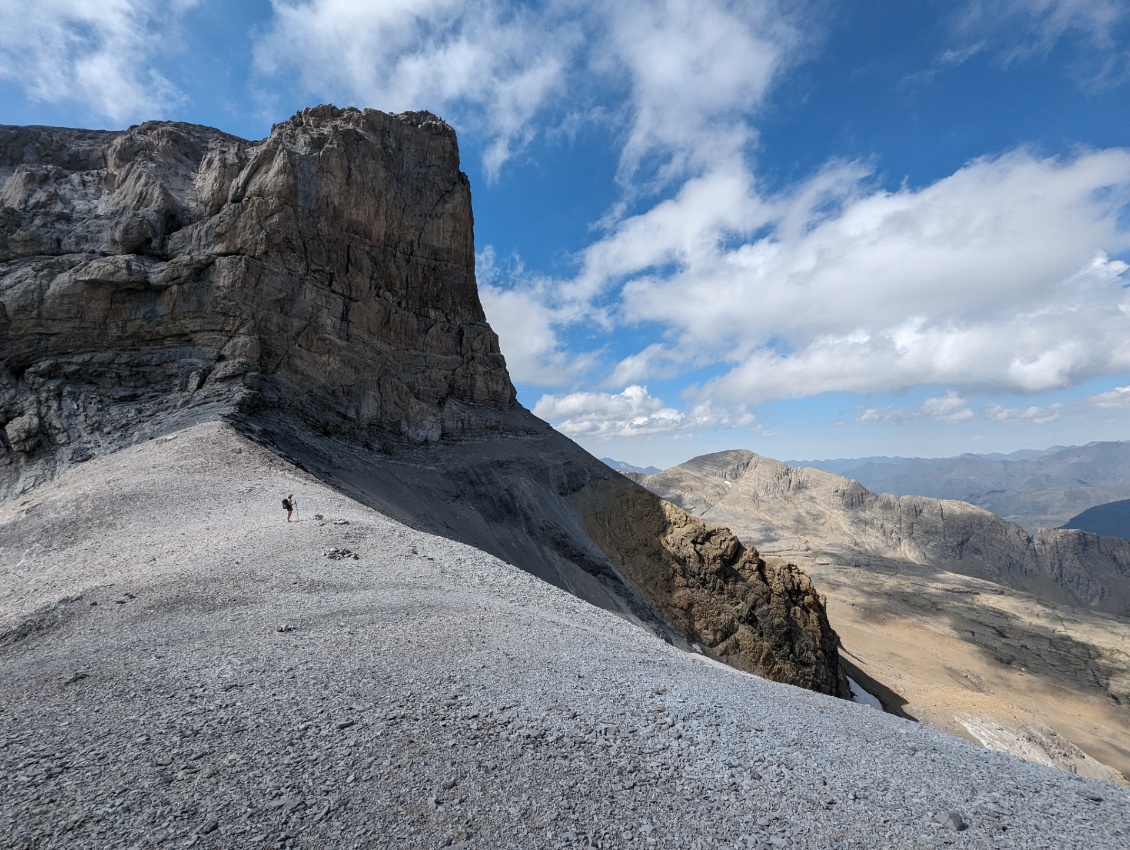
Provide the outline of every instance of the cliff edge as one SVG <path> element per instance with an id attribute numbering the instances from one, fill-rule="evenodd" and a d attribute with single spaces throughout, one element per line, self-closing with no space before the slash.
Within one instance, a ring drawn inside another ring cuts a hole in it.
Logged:
<path id="1" fill-rule="evenodd" d="M 416 526 L 477 546 L 665 636 L 751 671 L 839 696 L 849 694 L 821 600 L 804 577 L 780 574 L 749 549 L 623 479 L 519 406 L 495 335 L 485 320 L 475 285 L 472 201 L 453 129 L 429 112 L 400 114 L 321 106 L 301 111 L 257 143 L 189 124 L 151 122 L 119 132 L 0 126 L 0 494 L 22 494 L 86 460 L 173 430 L 219 418 L 367 504 Z"/>
<path id="2" fill-rule="evenodd" d="M 504 413 L 515 401 L 496 337 L 483 317 L 473 273 L 473 226 L 468 181 L 458 168 L 458 146 L 452 129 L 429 113 L 389 114 L 325 106 L 302 111 L 256 144 L 196 125 L 150 122 L 120 133 L 32 127 L 0 127 L 0 277 L 3 281 L 0 314 L 0 417 L 5 424 L 0 488 L 19 491 L 52 470 L 162 427 L 206 406 L 248 412 L 267 407 L 284 412 L 323 432 L 345 432 L 377 446 L 389 439 L 425 441 L 476 433 L 485 422 L 467 408 Z"/>

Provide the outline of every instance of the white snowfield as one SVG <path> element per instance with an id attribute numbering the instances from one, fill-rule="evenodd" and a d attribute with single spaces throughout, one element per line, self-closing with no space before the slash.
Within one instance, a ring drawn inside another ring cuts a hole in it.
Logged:
<path id="1" fill-rule="evenodd" d="M 644 632 L 475 549 L 411 530 L 332 491 L 224 426 L 210 423 L 90 462 L 0 508 L 0 848 L 442 848 L 656 847 L 661 848 L 1130 848 L 1130 793 L 994 752 L 864 707 L 753 677 L 673 649 Z M 299 521 L 287 525 L 280 499 L 293 491 L 299 500 Z"/>

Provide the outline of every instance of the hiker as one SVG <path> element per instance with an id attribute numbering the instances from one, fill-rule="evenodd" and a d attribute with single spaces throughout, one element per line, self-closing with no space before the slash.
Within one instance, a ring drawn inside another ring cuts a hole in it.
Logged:
<path id="1" fill-rule="evenodd" d="M 292 511 L 297 511 L 297 501 L 294 497 L 294 493 L 289 493 L 282 501 L 283 506 L 287 514 L 287 523 L 291 522 Z"/>

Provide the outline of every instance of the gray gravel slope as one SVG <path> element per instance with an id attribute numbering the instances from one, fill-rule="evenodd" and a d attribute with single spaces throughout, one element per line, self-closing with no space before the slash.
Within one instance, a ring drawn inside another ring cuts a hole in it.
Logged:
<path id="1" fill-rule="evenodd" d="M 1124 848 L 1130 845 L 1130 793 L 986 750 L 869 709 L 749 676 L 671 648 L 640 629 L 472 548 L 407 528 L 344 498 L 219 424 L 201 426 L 84 464 L 62 478 L 0 506 L 0 841 L 5 848 L 91 847 L 516 848 L 567 847 L 879 847 Z M 300 498 L 299 522 L 286 525 L 279 500 L 292 489 Z"/>

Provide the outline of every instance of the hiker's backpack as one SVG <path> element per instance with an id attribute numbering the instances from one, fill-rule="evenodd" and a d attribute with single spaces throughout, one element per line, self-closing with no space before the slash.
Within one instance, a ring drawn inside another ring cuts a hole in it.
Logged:
<path id="1" fill-rule="evenodd" d="M 287 498 L 282 498 L 282 505 L 286 510 L 290 510 L 292 506 L 290 500 Z"/>

